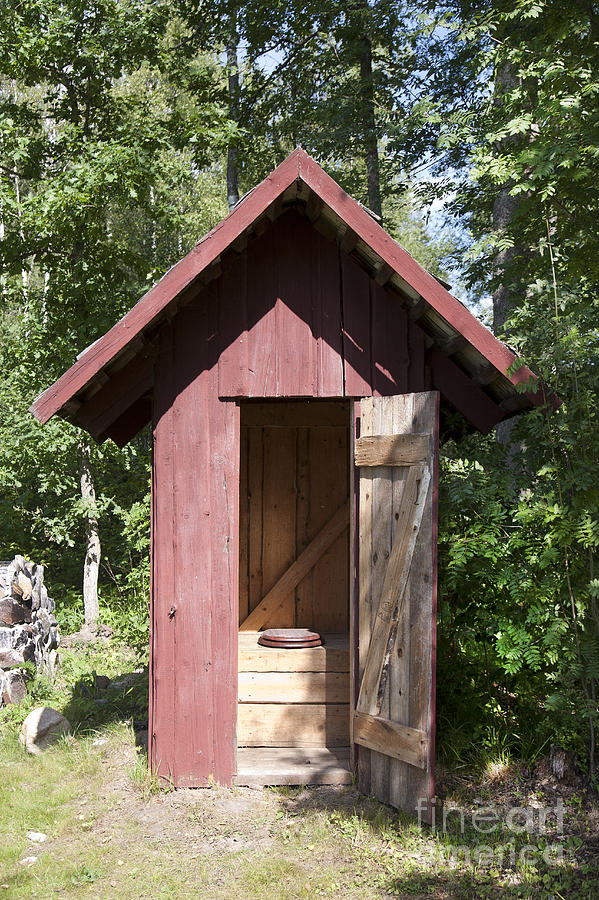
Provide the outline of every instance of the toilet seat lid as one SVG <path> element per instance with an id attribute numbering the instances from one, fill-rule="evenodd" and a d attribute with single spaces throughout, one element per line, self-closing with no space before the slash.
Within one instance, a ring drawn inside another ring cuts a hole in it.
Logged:
<path id="1" fill-rule="evenodd" d="M 322 645 L 322 641 L 321 636 L 317 633 L 304 628 L 290 628 L 288 629 L 268 629 L 261 633 L 258 639 L 258 643 L 263 646 L 277 647 L 285 649 L 301 648 L 318 646 Z"/>

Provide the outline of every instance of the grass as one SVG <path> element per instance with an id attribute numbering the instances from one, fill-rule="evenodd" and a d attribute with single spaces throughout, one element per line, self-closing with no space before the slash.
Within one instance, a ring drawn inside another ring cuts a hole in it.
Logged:
<path id="1" fill-rule="evenodd" d="M 214 786 L 204 790 L 167 791 L 148 773 L 145 754 L 137 745 L 133 723 L 140 713 L 145 686 L 142 672 L 137 682 L 109 692 L 98 686 L 97 675 L 121 676 L 136 663 L 128 650 L 104 644 L 64 653 L 62 675 L 55 687 L 41 681 L 25 707 L 0 711 L 0 898 L 130 898 L 135 897 L 216 900 L 291 900 L 327 897 L 367 900 L 389 897 L 434 898 L 595 898 L 599 892 L 599 854 L 595 841 L 599 812 L 595 797 L 582 791 L 568 795 L 564 835 L 558 835 L 564 862 L 555 866 L 543 860 L 543 848 L 555 837 L 536 832 L 516 834 L 506 828 L 505 814 L 493 834 L 483 834 L 472 826 L 472 812 L 484 805 L 533 807 L 556 801 L 552 786 L 536 784 L 515 764 L 491 765 L 485 777 L 476 781 L 449 772 L 446 805 L 462 810 L 448 816 L 445 830 L 420 829 L 414 820 L 357 793 L 353 788 L 290 788 L 255 791 Z M 17 743 L 18 727 L 30 704 L 43 700 L 71 715 L 75 733 L 39 757 L 29 757 Z M 40 845 L 27 838 L 28 831 L 44 832 L 48 838 Z M 38 859 L 29 866 L 20 862 L 31 855 Z M 528 845 L 528 860 L 519 856 Z"/>

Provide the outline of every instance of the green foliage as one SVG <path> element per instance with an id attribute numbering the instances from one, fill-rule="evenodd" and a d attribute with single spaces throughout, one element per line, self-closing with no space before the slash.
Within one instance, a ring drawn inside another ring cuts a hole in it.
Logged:
<path id="1" fill-rule="evenodd" d="M 492 441 L 472 438 L 461 445 L 445 447 L 440 530 L 440 722 L 463 752 L 472 733 L 476 742 L 497 743 L 515 753 L 535 753 L 551 740 L 575 748 L 593 772 L 597 718 L 596 686 L 599 645 L 595 563 L 598 524 L 596 396 L 599 389 L 596 316 L 599 281 L 596 220 L 599 209 L 599 121 L 596 99 L 599 88 L 599 29 L 592 5 L 523 0 L 432 3 L 418 3 L 416 46 L 419 63 L 408 80 L 412 104 L 407 124 L 388 135 L 405 170 L 419 171 L 418 193 L 431 199 L 441 196 L 470 233 L 470 246 L 460 263 L 469 283 L 479 296 L 502 287 L 512 300 L 505 331 L 512 346 L 560 397 L 561 408 L 548 417 L 542 410 L 523 417 L 513 429 L 507 454 Z M 497 217 L 501 204 L 510 214 Z"/>
<path id="2" fill-rule="evenodd" d="M 182 49 L 189 54 L 223 48 L 232 41 L 238 48 L 241 65 L 241 77 L 237 129 L 234 140 L 239 152 L 240 174 L 244 189 L 250 189 L 299 144 L 312 154 L 352 195 L 368 204 L 367 159 L 373 135 L 378 154 L 381 195 L 387 200 L 403 194 L 410 184 L 397 160 L 397 146 L 386 137 L 405 120 L 409 97 L 405 90 L 417 61 L 411 5 L 390 0 L 352 0 L 344 5 L 326 0 L 316 5 L 294 0 L 271 3 L 220 0 L 207 6 L 176 0 L 175 6 L 189 31 L 189 39 Z M 364 50 L 372 59 L 372 73 L 364 68 Z"/>
<path id="3" fill-rule="evenodd" d="M 597 234 L 593 222 L 599 197 L 597 189 L 599 126 L 596 99 L 599 88 L 597 17 L 588 5 L 538 2 L 533 16 L 527 0 L 507 4 L 499 0 L 478 0 L 472 4 L 454 0 L 444 4 L 425 2 L 419 4 L 424 25 L 418 41 L 421 61 L 433 59 L 437 64 L 434 73 L 429 66 L 413 71 L 410 86 L 414 100 L 409 125 L 397 137 L 405 167 L 418 166 L 424 153 L 436 178 L 428 186 L 430 196 L 447 191 L 449 179 L 454 193 L 451 203 L 471 229 L 475 243 L 470 254 L 470 279 L 491 287 L 526 271 L 527 282 L 533 285 L 538 277 L 547 279 L 547 216 L 551 223 L 551 240 L 559 250 L 562 274 L 597 282 Z M 507 187 L 518 203 L 508 227 L 493 230 L 493 205 L 499 191 Z M 499 250 L 520 245 L 531 250 L 518 254 L 512 274 L 488 265 Z"/>
<path id="4" fill-rule="evenodd" d="M 22 552 L 47 566 L 47 584 L 57 600 L 64 626 L 77 627 L 81 615 L 80 585 L 89 502 L 81 499 L 78 450 L 83 433 L 58 419 L 41 428 L 26 410 L 37 394 L 73 363 L 76 354 L 104 333 L 225 212 L 219 167 L 213 160 L 228 136 L 225 117 L 215 85 L 216 62 L 198 57 L 185 63 L 194 72 L 193 93 L 180 88 L 169 73 L 172 45 L 181 38 L 181 28 L 165 5 L 138 0 L 102 0 L 98 3 L 35 1 L 0 10 L 0 248 L 2 305 L 0 321 L 0 558 Z M 149 435 L 143 432 L 122 451 L 110 443 L 90 448 L 102 550 L 101 576 L 105 597 L 115 593 L 127 624 L 137 615 L 137 645 L 149 589 Z"/>
<path id="5" fill-rule="evenodd" d="M 72 363 L 77 353 L 105 332 L 182 254 L 226 212 L 221 158 L 235 126 L 228 121 L 219 51 L 231 12 L 237 11 L 240 39 L 246 41 L 243 88 L 242 176 L 250 188 L 298 139 L 288 137 L 294 115 L 312 135 L 310 146 L 361 197 L 364 165 L 355 131 L 357 60 L 348 14 L 329 6 L 306 17 L 303 5 L 281 4 L 269 11 L 269 29 L 263 12 L 238 3 L 218 3 L 210 13 L 138 0 L 102 0 L 98 3 L 35 0 L 0 12 L 0 258 L 2 264 L 0 330 L 0 557 L 22 552 L 47 565 L 47 580 L 59 604 L 63 627 L 78 627 L 83 612 L 79 595 L 88 503 L 81 499 L 78 466 L 79 430 L 57 419 L 42 427 L 26 412 L 34 397 Z M 135 618 L 135 644 L 140 644 L 149 589 L 149 435 L 143 432 L 121 452 L 109 443 L 89 448 L 102 546 L 101 603 L 112 624 L 123 614 L 127 630 Z M 416 201 L 404 193 L 388 200 L 386 214 L 401 240 L 432 266 L 447 247 L 430 239 Z M 401 20 L 384 2 L 371 12 L 375 57 L 388 68 L 376 76 L 383 90 L 391 75 L 389 26 L 397 34 Z M 271 38 L 271 24 L 279 29 L 281 66 L 269 73 L 263 59 Z M 321 147 L 322 121 L 339 107 L 339 127 Z M 307 76 L 307 59 L 319 60 L 318 87 Z M 333 60 L 340 51 L 352 58 L 347 74 Z M 282 98 L 295 88 L 300 91 L 292 108 Z M 349 153 L 337 161 L 337 148 L 347 145 Z"/>
<path id="6" fill-rule="evenodd" d="M 539 533 L 527 530 L 513 515 L 514 493 L 503 449 L 490 442 L 471 440 L 467 459 L 457 454 L 467 448 L 447 447 L 441 475 L 439 567 L 440 577 L 439 712 L 441 752 L 462 762 L 481 753 L 483 762 L 489 753 L 497 758 L 537 756 L 552 737 L 580 749 L 580 722 L 569 724 L 550 712 L 547 700 L 553 688 L 556 659 L 572 641 L 568 631 L 567 613 L 557 601 L 552 572 L 539 584 L 537 561 Z M 529 501 L 524 490 L 517 504 L 522 511 Z"/>
<path id="7" fill-rule="evenodd" d="M 465 716 L 477 733 L 489 726 L 505 735 L 513 754 L 535 754 L 551 740 L 576 750 L 581 758 L 588 757 L 589 730 L 596 727 L 595 683 L 599 672 L 599 631 L 592 573 L 599 515 L 594 488 L 594 475 L 581 446 L 573 447 L 571 439 L 597 441 L 596 432 L 581 428 L 581 409 L 568 409 L 565 404 L 548 419 L 543 412 L 524 417 L 513 433 L 521 441 L 518 459 L 507 462 L 503 447 L 472 438 L 468 446 L 446 448 L 442 480 L 440 539 L 441 611 L 441 669 L 460 673 L 458 686 L 453 675 L 442 704 L 449 729 L 462 727 Z M 585 448 L 593 456 L 599 447 Z"/>

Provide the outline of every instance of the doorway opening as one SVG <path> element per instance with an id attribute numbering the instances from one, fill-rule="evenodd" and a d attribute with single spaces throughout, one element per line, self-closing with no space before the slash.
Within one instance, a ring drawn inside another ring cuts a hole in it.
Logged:
<path id="1" fill-rule="evenodd" d="M 349 756 L 350 732 L 350 502 L 351 486 L 350 445 L 350 402 L 342 400 L 246 401 L 241 406 L 240 475 L 239 686 L 237 736 L 237 784 L 351 783 Z M 305 628 L 321 634 L 323 646 L 288 649 L 258 645 L 259 632 L 269 629 Z"/>

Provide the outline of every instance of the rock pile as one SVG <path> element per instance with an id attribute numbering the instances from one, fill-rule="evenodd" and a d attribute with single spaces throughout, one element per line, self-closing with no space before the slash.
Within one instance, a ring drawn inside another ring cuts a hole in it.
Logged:
<path id="1" fill-rule="evenodd" d="M 26 692 L 26 671 L 17 667 L 28 661 L 34 662 L 38 669 L 53 678 L 57 662 L 57 648 L 60 641 L 57 622 L 53 614 L 55 605 L 43 583 L 44 568 L 18 555 L 10 562 L 0 562 L 0 705 L 20 701 Z"/>

